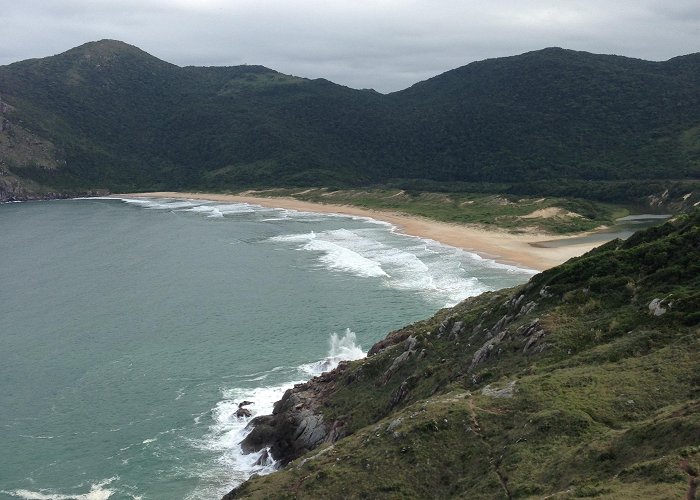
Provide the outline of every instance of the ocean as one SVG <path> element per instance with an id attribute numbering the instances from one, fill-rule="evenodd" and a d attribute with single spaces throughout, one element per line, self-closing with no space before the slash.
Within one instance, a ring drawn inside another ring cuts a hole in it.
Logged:
<path id="1" fill-rule="evenodd" d="M 241 455 L 239 446 L 248 420 L 234 417 L 239 402 L 248 399 L 253 416 L 268 413 L 285 390 L 346 359 L 357 359 L 390 331 L 430 315 L 469 296 L 525 282 L 535 272 L 508 266 L 432 241 L 400 234 L 389 224 L 364 218 L 265 208 L 249 204 L 159 199 L 91 199 L 0 204 L 0 495 L 0 499 L 210 499 L 219 497 L 254 473 L 269 473 L 275 465 L 254 466 L 257 457 Z"/>

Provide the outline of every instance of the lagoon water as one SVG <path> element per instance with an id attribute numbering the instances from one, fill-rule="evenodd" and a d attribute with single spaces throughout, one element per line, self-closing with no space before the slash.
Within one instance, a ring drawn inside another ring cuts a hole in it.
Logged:
<path id="1" fill-rule="evenodd" d="M 269 413 L 285 389 L 320 372 L 327 364 L 358 357 L 391 330 L 427 316 L 470 295 L 525 282 L 533 272 L 502 265 L 450 247 L 396 233 L 390 225 L 364 219 L 204 201 L 87 199 L 0 205 L 0 499 L 216 499 L 254 472 L 272 470 L 252 465 L 256 457 L 241 455 L 237 444 L 244 435 L 246 421 L 234 418 L 237 401 L 251 400 L 253 415 Z"/>

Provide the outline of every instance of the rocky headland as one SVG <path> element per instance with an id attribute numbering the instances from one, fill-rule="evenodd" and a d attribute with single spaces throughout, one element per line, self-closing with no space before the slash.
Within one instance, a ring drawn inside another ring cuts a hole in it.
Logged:
<path id="1" fill-rule="evenodd" d="M 242 446 L 245 453 L 270 454 L 280 465 L 279 472 L 250 479 L 223 498 L 565 498 L 587 496 L 609 498 L 693 498 L 700 457 L 700 218 L 697 212 L 621 241 L 617 240 L 534 277 L 528 284 L 512 289 L 486 293 L 392 333 L 372 347 L 366 360 L 343 363 L 336 369 L 288 390 L 269 416 L 256 417 Z"/>

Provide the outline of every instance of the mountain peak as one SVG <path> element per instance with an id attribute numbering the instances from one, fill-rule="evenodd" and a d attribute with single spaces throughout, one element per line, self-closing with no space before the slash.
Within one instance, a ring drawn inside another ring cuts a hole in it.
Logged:
<path id="1" fill-rule="evenodd" d="M 154 57 L 137 47 L 118 40 L 106 39 L 89 42 L 69 50 L 59 55 L 74 56 L 78 56 L 87 59 L 109 60 L 116 56 L 129 55 L 157 59 Z"/>

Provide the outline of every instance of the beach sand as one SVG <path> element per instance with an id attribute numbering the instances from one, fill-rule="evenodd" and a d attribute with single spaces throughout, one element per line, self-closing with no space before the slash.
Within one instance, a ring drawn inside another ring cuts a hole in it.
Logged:
<path id="1" fill-rule="evenodd" d="M 234 203 L 246 203 L 272 208 L 278 208 L 309 212 L 330 213 L 373 218 L 390 223 L 397 227 L 398 231 L 408 235 L 431 239 L 447 245 L 454 246 L 503 263 L 540 271 L 553 267 L 588 251 L 601 244 L 601 242 L 566 245 L 551 248 L 532 245 L 545 240 L 565 239 L 573 237 L 558 237 L 543 233 L 531 233 L 515 234 L 502 230 L 484 229 L 476 226 L 451 224 L 394 212 L 373 210 L 353 206 L 313 203 L 286 197 L 267 197 L 206 193 L 178 192 L 151 192 L 113 195 L 122 198 L 137 198 L 141 197 L 207 200 Z"/>

